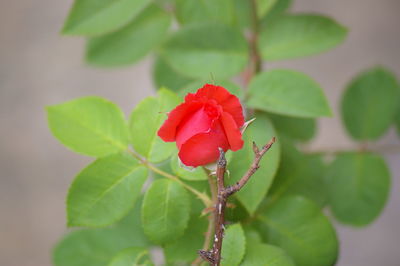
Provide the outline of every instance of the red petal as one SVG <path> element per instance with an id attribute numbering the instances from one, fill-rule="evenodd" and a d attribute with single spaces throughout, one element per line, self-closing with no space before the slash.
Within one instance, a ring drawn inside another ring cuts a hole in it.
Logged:
<path id="1" fill-rule="evenodd" d="M 186 116 L 189 116 L 200 108 L 201 108 L 203 104 L 201 103 L 192 102 L 190 103 L 183 103 L 179 105 L 168 114 L 168 119 L 166 120 L 158 131 L 158 136 L 162 139 L 167 142 L 171 142 L 175 141 L 176 137 L 176 132 L 177 128 L 182 121 Z"/>
<path id="2" fill-rule="evenodd" d="M 185 165 L 190 166 L 196 167 L 201 165 L 205 165 L 209 163 L 215 162 L 218 158 L 219 154 L 218 148 L 220 147 L 225 151 L 229 148 L 229 144 L 224 133 L 221 123 L 217 120 L 214 124 L 210 132 L 198 134 L 189 139 L 182 145 L 178 155 L 181 160 Z"/>
<path id="3" fill-rule="evenodd" d="M 242 106 L 238 98 L 222 87 L 209 84 L 206 84 L 201 88 L 194 94 L 188 94 L 185 98 L 185 102 L 195 101 L 202 98 L 212 99 L 216 100 L 219 105 L 221 105 L 224 110 L 225 111 L 231 114 L 238 127 L 241 127 L 244 123 L 244 119 Z"/>
<path id="4" fill-rule="evenodd" d="M 213 122 L 214 118 L 210 117 L 205 111 L 204 105 L 203 107 L 190 115 L 185 117 L 180 124 L 177 131 L 176 136 L 176 142 L 179 150 L 181 145 L 187 141 L 191 137 L 200 133 L 204 133 L 209 131 Z"/>
<path id="5" fill-rule="evenodd" d="M 242 140 L 242 135 L 234 120 L 230 114 L 226 112 L 223 112 L 221 116 L 222 125 L 223 125 L 225 132 L 227 138 L 230 146 L 231 151 L 236 151 L 242 148 L 244 143 L 243 138 Z"/>

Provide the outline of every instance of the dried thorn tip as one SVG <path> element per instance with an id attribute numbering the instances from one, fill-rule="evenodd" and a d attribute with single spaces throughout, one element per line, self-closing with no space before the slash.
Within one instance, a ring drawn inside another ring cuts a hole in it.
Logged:
<path id="1" fill-rule="evenodd" d="M 254 141 L 253 142 L 253 150 L 255 154 L 258 154 L 259 153 L 259 149 Z"/>

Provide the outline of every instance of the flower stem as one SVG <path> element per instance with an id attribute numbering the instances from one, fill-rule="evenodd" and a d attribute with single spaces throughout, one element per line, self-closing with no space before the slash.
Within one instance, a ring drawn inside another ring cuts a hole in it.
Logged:
<path id="1" fill-rule="evenodd" d="M 207 250 L 210 248 L 211 238 L 214 232 L 214 221 L 215 217 L 214 216 L 214 212 L 209 213 L 208 221 L 208 225 L 207 230 L 205 234 L 205 237 L 203 245 L 202 250 Z M 209 185 L 211 194 L 211 197 L 214 207 L 217 200 L 217 189 L 215 181 L 211 172 L 211 171 L 204 167 L 203 168 L 203 169 L 207 175 Z M 199 255 L 199 257 L 197 257 L 195 261 L 192 262 L 191 266 L 199 265 L 202 263 L 202 259 Z"/>
<path id="2" fill-rule="evenodd" d="M 262 70 L 262 62 L 260 53 L 258 48 L 259 30 L 259 21 L 257 11 L 257 5 L 256 0 L 249 0 L 250 4 L 251 27 L 251 31 L 248 40 L 250 51 L 250 59 L 249 66 L 245 74 L 244 81 L 246 88 L 253 77 Z M 244 97 L 247 98 L 247 93 Z"/>
<path id="3" fill-rule="evenodd" d="M 259 149 L 253 141 L 253 144 L 254 159 L 248 170 L 238 182 L 231 186 L 225 186 L 224 181 L 224 175 L 226 170 L 227 160 L 226 162 L 224 151 L 220 148 L 220 157 L 217 163 L 217 169 L 216 173 L 217 181 L 217 191 L 216 204 L 214 210 L 214 239 L 213 248 L 210 250 L 203 249 L 198 252 L 202 259 L 209 262 L 213 266 L 218 266 L 220 265 L 222 249 L 222 244 L 224 236 L 225 226 L 225 210 L 227 203 L 229 197 L 243 188 L 249 180 L 260 167 L 259 164 L 262 158 L 271 147 L 275 141 L 275 136 L 269 142 Z"/>
<path id="4" fill-rule="evenodd" d="M 258 47 L 259 29 L 259 23 L 257 11 L 257 5 L 256 0 L 250 0 L 251 8 L 252 29 L 252 33 L 250 37 L 251 58 L 252 68 L 252 76 L 261 71 L 261 58 Z"/>

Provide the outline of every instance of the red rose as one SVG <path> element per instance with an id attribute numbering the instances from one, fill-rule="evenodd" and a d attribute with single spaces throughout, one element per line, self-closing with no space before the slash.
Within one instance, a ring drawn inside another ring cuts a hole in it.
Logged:
<path id="1" fill-rule="evenodd" d="M 159 129 L 158 134 L 164 141 L 169 142 L 175 141 L 179 150 L 179 157 L 185 165 L 195 167 L 213 162 L 217 160 L 219 155 L 218 147 L 226 151 L 229 149 L 233 151 L 241 149 L 243 145 L 242 135 L 240 129 L 244 122 L 243 110 L 239 100 L 236 96 L 230 93 L 224 87 L 206 84 L 195 93 L 190 93 L 185 97 L 185 101 L 174 109 L 168 114 L 168 118 Z"/>

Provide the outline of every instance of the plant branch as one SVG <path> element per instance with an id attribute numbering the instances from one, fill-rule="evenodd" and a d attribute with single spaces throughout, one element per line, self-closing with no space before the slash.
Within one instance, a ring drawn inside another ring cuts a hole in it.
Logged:
<path id="1" fill-rule="evenodd" d="M 214 230 L 214 221 L 215 217 L 213 212 L 209 215 L 208 220 L 208 225 L 207 230 L 205 234 L 205 237 L 203 245 L 202 250 L 208 250 L 210 245 L 212 234 L 213 236 Z M 216 185 L 211 173 L 207 168 L 203 167 L 203 170 L 206 172 L 210 189 L 212 200 L 213 203 L 217 201 L 217 190 Z M 198 257 L 197 257 L 195 261 L 192 262 L 192 265 L 200 265 L 202 261 L 202 257 L 200 256 Z"/>
<path id="2" fill-rule="evenodd" d="M 225 221 L 224 218 L 225 209 L 227 204 L 228 197 L 238 191 L 247 183 L 250 178 L 258 169 L 260 160 L 273 144 L 275 142 L 275 138 L 274 138 L 259 151 L 259 150 L 253 141 L 253 149 L 255 154 L 255 158 L 250 168 L 242 178 L 234 186 L 225 187 L 224 182 L 224 176 L 226 169 L 226 163 L 225 155 L 222 149 L 220 149 L 220 157 L 217 164 L 216 179 L 217 177 L 217 191 L 215 191 L 215 184 L 213 180 L 209 178 L 209 184 L 213 202 L 217 202 L 214 206 L 214 211 L 209 221 L 209 224 L 203 249 L 198 252 L 201 258 L 214 266 L 219 266 L 221 259 L 222 245 L 225 227 L 224 226 Z M 252 30 L 248 40 L 250 49 L 250 63 L 244 77 L 246 88 L 254 75 L 261 71 L 262 66 L 262 62 L 258 47 L 259 29 L 259 23 L 257 11 L 257 5 L 256 0 L 249 0 L 251 5 Z M 214 223 L 214 241 L 212 250 L 207 250 L 212 232 L 211 227 L 213 221 Z M 245 91 L 245 99 L 248 95 Z M 197 259 L 194 263 L 198 262 Z"/>
<path id="3" fill-rule="evenodd" d="M 207 175 L 208 179 L 208 181 L 210 188 L 211 195 L 213 203 L 216 202 L 217 198 L 217 190 L 214 178 L 213 179 L 212 174 L 209 170 L 204 167 L 203 168 Z"/>
<path id="4" fill-rule="evenodd" d="M 178 177 L 168 173 L 158 168 L 134 152 L 130 150 L 128 150 L 131 155 L 138 160 L 145 166 L 152 171 L 172 180 L 173 180 L 181 184 L 182 186 L 195 195 L 203 202 L 206 207 L 212 206 L 212 200 L 206 194 L 199 191 L 188 185 L 180 180 Z"/>
<path id="5" fill-rule="evenodd" d="M 252 68 L 253 71 L 252 74 L 258 73 L 261 69 L 261 57 L 258 48 L 259 27 L 259 23 L 257 11 L 257 4 L 256 0 L 251 0 L 250 2 L 251 6 L 251 10 L 252 14 L 251 13 L 252 25 L 252 33 L 250 38 L 251 52 L 251 61 L 253 65 Z"/>
<path id="6" fill-rule="evenodd" d="M 267 144 L 263 146 L 261 150 L 260 150 L 253 141 L 253 149 L 255 156 L 253 161 L 250 167 L 243 177 L 234 185 L 232 186 L 225 187 L 224 182 L 224 177 L 227 163 L 225 157 L 224 151 L 220 148 L 220 156 L 217 165 L 216 177 L 217 179 L 217 201 L 214 210 L 214 241 L 212 250 L 203 249 L 198 252 L 202 259 L 209 262 L 213 266 L 220 266 L 222 246 L 224 235 L 225 225 L 225 220 L 224 216 L 228 198 L 232 195 L 240 190 L 248 181 L 254 173 L 258 170 L 260 166 L 259 164 L 262 158 L 271 147 L 275 141 L 275 137 L 273 137 Z"/>
<path id="7" fill-rule="evenodd" d="M 259 167 L 259 163 L 263 156 L 272 146 L 275 141 L 275 137 L 273 137 L 267 144 L 262 147 L 261 152 L 255 143 L 254 141 L 253 144 L 253 150 L 255 157 L 253 162 L 251 166 L 245 174 L 235 185 L 227 187 L 225 191 L 228 195 L 234 194 L 235 193 L 241 189 L 248 181 L 253 174 L 257 171 Z"/>
<path id="8" fill-rule="evenodd" d="M 262 66 L 262 62 L 260 54 L 258 47 L 259 31 L 259 23 L 257 11 L 257 5 L 256 0 L 250 0 L 251 14 L 250 13 L 251 19 L 251 30 L 250 35 L 248 40 L 249 44 L 250 52 L 250 64 L 247 72 L 245 78 L 245 83 L 247 86 L 254 75 L 261 71 Z"/>
<path id="9" fill-rule="evenodd" d="M 360 145 L 346 148 L 339 148 L 327 147 L 319 149 L 311 149 L 307 148 L 303 150 L 305 153 L 321 153 L 329 155 L 336 155 L 340 153 L 347 152 L 353 150 L 360 151 L 364 151 L 375 152 L 384 154 L 399 153 L 400 151 L 400 147 L 399 145 L 391 144 L 386 144 L 384 145 L 368 145 L 366 148 L 365 145 L 361 146 Z"/>
<path id="10" fill-rule="evenodd" d="M 212 252 L 213 258 L 213 265 L 218 266 L 220 265 L 222 245 L 224 234 L 224 223 L 225 225 L 224 216 L 225 210 L 228 196 L 223 192 L 225 191 L 224 178 L 227 163 L 224 152 L 220 147 L 220 156 L 217 165 L 216 177 L 217 179 L 217 203 L 215 207 L 214 216 L 214 224 L 215 222 L 214 229 L 215 231 L 213 248 Z"/>

